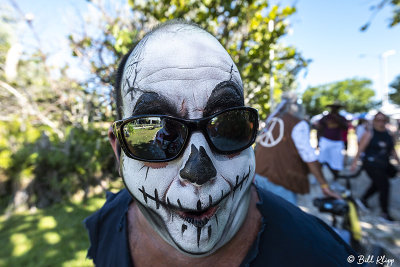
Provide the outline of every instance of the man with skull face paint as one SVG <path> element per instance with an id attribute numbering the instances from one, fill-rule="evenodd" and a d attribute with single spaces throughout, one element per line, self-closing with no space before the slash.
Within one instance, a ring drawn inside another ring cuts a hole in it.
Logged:
<path id="1" fill-rule="evenodd" d="M 118 115 L 122 119 L 115 122 L 109 132 L 110 142 L 119 162 L 120 172 L 126 187 L 117 194 L 107 194 L 107 201 L 101 209 L 85 220 L 91 244 L 87 255 L 99 266 L 184 266 L 194 264 L 204 266 L 296 266 L 345 266 L 347 257 L 353 252 L 327 225 L 283 200 L 260 189 L 256 184 L 264 182 L 253 179 L 255 172 L 255 159 L 251 145 L 254 141 L 258 125 L 258 116 L 255 110 L 244 106 L 243 89 L 240 75 L 234 63 L 226 51 L 214 37 L 197 26 L 181 21 L 171 21 L 158 27 L 144 37 L 120 62 L 116 85 Z"/>

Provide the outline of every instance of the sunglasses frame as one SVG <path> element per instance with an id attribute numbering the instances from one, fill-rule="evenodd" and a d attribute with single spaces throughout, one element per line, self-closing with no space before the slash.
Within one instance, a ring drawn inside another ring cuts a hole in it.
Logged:
<path id="1" fill-rule="evenodd" d="M 113 124 L 113 132 L 120 144 L 122 149 L 128 157 L 136 160 L 148 162 L 168 162 L 173 160 L 179 157 L 185 149 L 192 134 L 194 132 L 198 131 L 202 133 L 211 149 L 217 153 L 225 155 L 234 154 L 244 150 L 251 146 L 255 141 L 257 135 L 258 129 L 258 112 L 255 108 L 240 106 L 242 107 L 236 107 L 225 109 L 210 116 L 204 118 L 196 119 L 184 119 L 166 115 L 149 114 L 133 116 L 128 118 L 116 121 Z M 181 149 L 175 156 L 167 159 L 146 159 L 138 157 L 134 155 L 129 151 L 128 146 L 125 139 L 122 135 L 122 130 L 125 125 L 136 119 L 144 118 L 146 117 L 154 117 L 167 118 L 181 123 L 186 126 L 187 131 L 187 135 L 185 139 Z M 247 145 L 242 148 L 230 151 L 223 151 L 217 148 L 212 142 L 207 132 L 206 126 L 210 120 L 223 113 L 237 110 L 243 110 L 248 111 L 256 117 L 253 127 L 253 131 L 251 139 Z"/>

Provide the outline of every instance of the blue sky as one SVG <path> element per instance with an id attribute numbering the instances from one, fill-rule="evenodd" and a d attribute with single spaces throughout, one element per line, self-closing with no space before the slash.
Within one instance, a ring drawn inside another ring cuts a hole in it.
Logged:
<path id="1" fill-rule="evenodd" d="M 361 0 L 297 0 L 297 13 L 291 18 L 292 34 L 286 37 L 284 42 L 296 46 L 305 58 L 313 59 L 309 66 L 307 76 L 301 79 L 301 91 L 307 87 L 355 77 L 365 77 L 374 81 L 374 87 L 377 91 L 378 99 L 380 95 L 380 89 L 382 85 L 382 71 L 380 55 L 385 51 L 395 49 L 397 54 L 387 57 L 388 79 L 390 83 L 400 72 L 400 25 L 393 28 L 388 28 L 388 20 L 391 12 L 390 8 L 386 8 L 377 14 L 368 30 L 360 33 L 360 27 L 368 21 L 371 15 L 370 6 L 381 1 Z M 293 1 L 282 1 L 286 3 L 293 3 Z"/>
<path id="2" fill-rule="evenodd" d="M 304 91 L 307 87 L 355 77 L 365 77 L 374 81 L 374 88 L 379 99 L 382 86 L 382 71 L 380 55 L 385 51 L 395 49 L 397 54 L 387 57 L 388 79 L 390 83 L 400 72 L 400 25 L 393 28 L 387 28 L 391 10 L 386 8 L 379 12 L 366 32 L 359 32 L 360 27 L 367 22 L 371 14 L 369 7 L 381 0 L 271 0 L 272 3 L 290 4 L 296 2 L 297 12 L 290 19 L 292 33 L 284 38 L 282 42 L 295 46 L 302 53 L 305 58 L 313 60 L 304 78 L 302 74 L 299 78 L 300 85 L 299 92 Z M 82 26 L 82 22 L 78 20 L 77 11 L 83 15 L 86 11 L 86 0 L 59 0 L 55 1 L 47 0 L 16 0 L 25 13 L 33 13 L 35 17 L 34 24 L 37 31 L 41 33 L 44 49 L 57 53 L 53 60 L 61 60 L 68 52 L 68 44 L 64 37 L 65 34 L 75 28 L 75 30 Z"/>

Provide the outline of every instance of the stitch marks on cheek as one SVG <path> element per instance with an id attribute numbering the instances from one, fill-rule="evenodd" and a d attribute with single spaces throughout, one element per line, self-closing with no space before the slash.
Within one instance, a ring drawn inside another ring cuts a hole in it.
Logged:
<path id="1" fill-rule="evenodd" d="M 219 226 L 218 216 L 217 212 L 220 208 L 224 208 L 219 204 L 225 199 L 234 198 L 250 179 L 251 167 L 249 166 L 247 171 L 240 175 L 238 175 L 234 178 L 229 180 L 230 189 L 225 192 L 221 190 L 221 197 L 214 196 L 214 198 L 218 198 L 218 200 L 214 199 L 212 195 L 208 195 L 208 199 L 204 201 L 197 199 L 197 202 L 191 207 L 185 207 L 185 200 L 181 204 L 182 199 L 178 198 L 173 200 L 166 196 L 165 202 L 156 187 L 153 194 L 153 189 L 146 191 L 144 185 L 138 189 L 143 196 L 143 199 L 146 204 L 153 202 L 153 207 L 157 210 L 163 208 L 174 218 L 173 216 L 179 216 L 177 217 L 184 221 L 178 221 L 173 223 L 179 223 L 177 226 L 182 239 L 187 238 L 197 243 L 197 247 L 200 247 L 201 242 L 210 242 L 212 239 L 212 235 Z M 215 218 L 214 224 L 208 222 L 214 218 Z M 190 226 L 192 227 L 189 235 L 187 234 Z"/>
<path id="2" fill-rule="evenodd" d="M 212 217 L 215 213 L 216 209 L 219 203 L 230 195 L 234 196 L 235 192 L 239 189 L 239 191 L 242 190 L 243 185 L 249 178 L 251 170 L 250 165 L 248 170 L 249 171 L 241 176 L 237 175 L 235 180 L 235 184 L 233 185 L 230 184 L 231 188 L 225 195 L 223 190 L 221 190 L 221 198 L 213 204 L 213 199 L 211 195 L 209 195 L 209 205 L 204 207 L 202 205 L 202 201 L 198 200 L 195 208 L 183 207 L 180 199 L 179 198 L 176 200 L 177 206 L 172 204 L 171 203 L 169 198 L 166 199 L 166 203 L 162 201 L 159 197 L 157 189 L 154 190 L 154 195 L 148 194 L 143 186 L 137 189 L 143 194 L 143 197 L 146 204 L 149 198 L 150 199 L 156 202 L 156 209 L 158 209 L 162 206 L 170 211 L 183 215 L 185 215 L 181 217 Z M 189 214 L 190 216 L 185 216 Z"/>

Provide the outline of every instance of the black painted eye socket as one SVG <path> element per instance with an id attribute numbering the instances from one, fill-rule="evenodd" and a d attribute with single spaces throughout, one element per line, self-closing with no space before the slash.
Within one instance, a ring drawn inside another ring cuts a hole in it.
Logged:
<path id="1" fill-rule="evenodd" d="M 189 120 L 162 115 L 142 115 L 115 122 L 114 125 L 114 130 L 126 155 L 134 159 L 150 162 L 164 162 L 172 160 L 178 157 L 184 149 L 192 132 L 199 131 L 203 133 L 211 149 L 218 153 L 225 154 L 230 154 L 242 151 L 251 145 L 255 140 L 256 134 L 258 127 L 258 114 L 256 110 L 248 107 L 235 107 L 219 112 L 209 117 L 193 120 Z"/>

